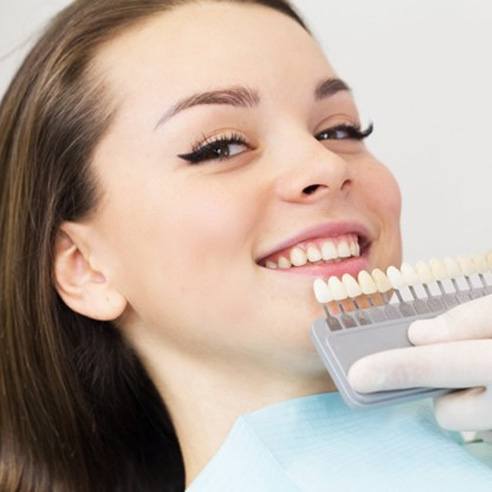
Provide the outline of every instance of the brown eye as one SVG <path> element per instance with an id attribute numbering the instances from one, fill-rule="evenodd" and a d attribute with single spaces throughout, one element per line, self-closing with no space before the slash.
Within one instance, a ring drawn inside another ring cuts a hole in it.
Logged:
<path id="1" fill-rule="evenodd" d="M 242 153 L 231 151 L 231 149 L 237 149 L 238 146 L 244 146 L 249 148 L 249 146 L 245 140 L 240 136 L 234 133 L 231 137 L 222 136 L 208 143 L 200 143 L 193 146 L 193 153 L 179 155 L 177 156 L 195 165 L 205 161 L 216 160 L 223 161 Z"/>
<path id="2" fill-rule="evenodd" d="M 320 138 L 322 140 L 330 139 L 335 140 L 346 140 L 348 139 L 361 140 L 365 138 L 370 135 L 373 131 L 373 123 L 370 123 L 367 129 L 362 132 L 360 126 L 358 126 L 347 124 L 341 124 L 324 130 L 317 135 L 317 138 Z"/>

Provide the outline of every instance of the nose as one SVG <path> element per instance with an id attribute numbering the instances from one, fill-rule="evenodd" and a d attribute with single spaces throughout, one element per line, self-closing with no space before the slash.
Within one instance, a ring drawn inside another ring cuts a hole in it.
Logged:
<path id="1" fill-rule="evenodd" d="M 306 145 L 306 139 L 297 139 L 297 149 L 294 154 L 287 158 L 289 162 L 283 167 L 283 173 L 277 177 L 276 190 L 279 196 L 285 201 L 310 203 L 322 199 L 326 196 L 331 196 L 335 199 L 348 194 L 352 186 L 352 181 L 350 165 L 343 157 L 327 148 L 322 142 L 312 137 Z"/>

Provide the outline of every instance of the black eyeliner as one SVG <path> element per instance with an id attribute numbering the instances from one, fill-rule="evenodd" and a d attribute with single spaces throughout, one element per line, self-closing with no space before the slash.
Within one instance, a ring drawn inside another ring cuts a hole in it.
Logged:
<path id="1" fill-rule="evenodd" d="M 203 135 L 203 138 L 192 146 L 192 152 L 178 155 L 178 157 L 194 165 L 210 160 L 217 160 L 221 161 L 228 158 L 216 154 L 215 150 L 226 147 L 232 144 L 249 145 L 237 132 L 229 136 L 224 135 L 219 137 L 207 138 Z M 335 140 L 361 140 L 367 137 L 373 132 L 374 126 L 372 121 L 363 132 L 360 125 L 340 124 L 317 133 L 316 138 L 324 134 L 328 134 L 342 130 L 347 132 L 349 138 L 332 139 Z"/>

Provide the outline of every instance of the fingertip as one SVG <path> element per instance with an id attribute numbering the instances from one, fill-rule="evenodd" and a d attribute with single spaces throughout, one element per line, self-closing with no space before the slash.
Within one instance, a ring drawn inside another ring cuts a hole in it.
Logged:
<path id="1" fill-rule="evenodd" d="M 382 371 L 378 371 L 363 362 L 359 358 L 349 369 L 347 375 L 347 379 L 353 390 L 362 393 L 367 393 L 377 391 L 383 389 L 386 379 L 386 374 Z"/>
<path id="2" fill-rule="evenodd" d="M 347 379 L 353 390 L 360 392 L 365 392 L 364 376 L 364 372 L 361 368 L 361 364 L 357 360 L 349 369 L 347 375 Z"/>
<path id="3" fill-rule="evenodd" d="M 407 332 L 407 336 L 410 342 L 414 345 L 418 345 L 425 344 L 429 338 L 429 331 L 432 325 L 432 321 L 428 320 L 416 320 L 409 325 Z"/>

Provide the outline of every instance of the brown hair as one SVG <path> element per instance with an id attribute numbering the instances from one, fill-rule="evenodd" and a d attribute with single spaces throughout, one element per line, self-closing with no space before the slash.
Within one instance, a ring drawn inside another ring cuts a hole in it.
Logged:
<path id="1" fill-rule="evenodd" d="M 91 158 L 98 142 L 110 125 L 115 112 L 104 90 L 104 82 L 91 73 L 91 62 L 97 50 L 123 30 L 151 16 L 198 0 L 79 0 L 72 3 L 53 19 L 16 74 L 0 105 L 0 422 L 0 491 L 184 491 L 184 469 L 178 441 L 165 405 L 139 360 L 112 323 L 90 319 L 69 309 L 55 290 L 53 270 L 55 238 L 62 222 L 83 220 L 95 212 L 101 195 L 90 169 Z M 287 0 L 221 0 L 229 2 L 264 5 L 290 16 L 312 34 Z"/>

